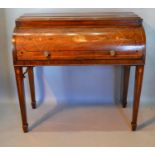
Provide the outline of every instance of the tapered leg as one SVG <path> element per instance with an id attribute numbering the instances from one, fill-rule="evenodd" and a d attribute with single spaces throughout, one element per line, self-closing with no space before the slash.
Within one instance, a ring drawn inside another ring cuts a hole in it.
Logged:
<path id="1" fill-rule="evenodd" d="M 141 92 L 143 77 L 144 70 L 144 66 L 142 65 L 140 66 L 136 66 L 135 81 L 134 96 L 133 111 L 131 126 L 132 126 L 132 131 L 135 131 L 137 126 L 137 120 L 138 114 L 139 104 Z"/>
<path id="2" fill-rule="evenodd" d="M 36 107 L 35 93 L 35 89 L 34 80 L 33 67 L 29 67 L 28 70 L 29 83 L 30 87 L 31 99 L 31 104 L 33 109 L 37 108 Z"/>
<path id="3" fill-rule="evenodd" d="M 130 71 L 130 66 L 124 66 L 124 73 L 123 78 L 124 76 L 123 83 L 123 90 L 122 103 L 123 108 L 125 108 L 127 104 L 127 100 L 128 90 L 129 81 Z"/>
<path id="4" fill-rule="evenodd" d="M 23 74 L 22 67 L 15 67 L 15 72 L 17 85 L 18 95 L 20 107 L 22 120 L 22 124 L 23 130 L 24 132 L 28 132 L 28 128 L 27 117 L 26 110 L 25 99 L 24 84 L 23 78 L 24 80 Z"/>

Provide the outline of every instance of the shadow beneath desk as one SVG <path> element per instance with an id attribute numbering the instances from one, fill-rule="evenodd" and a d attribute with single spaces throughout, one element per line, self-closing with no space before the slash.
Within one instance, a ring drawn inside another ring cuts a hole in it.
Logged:
<path id="1" fill-rule="evenodd" d="M 91 105 L 76 105 L 70 106 L 66 105 L 56 106 L 55 108 L 48 111 L 39 119 L 33 124 L 30 127 L 30 131 L 37 132 L 70 132 L 91 131 L 98 131 L 96 132 L 105 131 L 109 131 L 107 132 L 114 131 L 129 131 L 131 130 L 129 125 L 123 120 L 127 118 L 128 118 L 125 114 L 123 115 L 119 113 L 118 108 L 117 109 L 115 105 L 108 106 L 110 105 L 93 105 L 93 107 L 91 103 Z"/>
<path id="2" fill-rule="evenodd" d="M 62 82 L 63 88 L 62 88 L 66 99 L 65 103 L 72 106 L 73 105 L 79 105 L 80 103 L 84 103 L 90 105 L 90 103 L 94 104 L 99 103 L 99 104 L 108 103 L 113 103 L 114 97 L 114 82 L 113 77 L 115 76 L 113 70 L 114 67 L 110 66 L 72 66 L 68 67 L 63 67 L 63 69 L 61 75 Z"/>
<path id="3" fill-rule="evenodd" d="M 122 80 L 120 72 L 121 72 L 121 67 L 115 66 L 117 67 L 91 66 L 71 66 L 67 67 L 57 68 L 58 70 L 59 77 L 53 72 L 56 70 L 45 72 L 49 75 L 46 78 L 46 82 L 51 90 L 52 94 L 56 99 L 56 108 L 52 109 L 47 112 L 29 128 L 32 130 L 46 121 L 51 119 L 56 123 L 53 117 L 56 116 L 59 121 L 58 122 L 62 119 L 66 119 L 67 121 L 63 120 L 67 123 L 68 122 L 84 121 L 84 118 L 89 121 L 87 126 L 83 125 L 88 121 L 83 122 L 83 124 L 75 127 L 74 123 L 71 125 L 66 126 L 67 130 L 65 131 L 86 131 L 84 130 L 93 131 L 100 131 L 105 130 L 109 131 L 114 130 L 130 130 L 127 122 L 122 129 L 118 124 L 117 126 L 117 121 L 112 124 L 108 127 L 106 127 L 106 124 L 113 113 L 114 112 L 110 111 L 111 106 L 117 114 L 118 112 L 116 107 L 119 102 L 118 101 L 120 97 L 120 84 Z M 44 67 L 39 67 L 36 71 L 37 78 L 40 95 L 41 95 L 39 101 L 39 107 L 43 103 L 45 95 L 43 77 L 44 71 Z M 92 121 L 87 118 L 89 116 L 94 121 L 93 123 L 97 122 L 96 127 L 91 127 L 89 123 Z M 70 110 L 71 109 L 75 110 L 75 113 L 68 116 L 67 112 L 63 115 L 64 111 Z M 80 108 L 85 108 L 86 111 L 81 110 L 81 117 L 76 112 Z M 118 117 L 123 116 L 127 121 L 127 117 L 123 112 L 119 113 Z M 56 130 L 52 127 L 51 131 L 59 131 L 64 127 L 60 125 L 61 127 Z M 97 111 L 103 108 L 103 112 L 100 111 L 98 115 Z M 75 119 L 71 120 L 74 115 L 77 115 Z M 91 112 L 97 114 L 92 117 Z M 110 128 L 110 126 L 115 126 L 116 124 L 116 128 Z M 106 123 L 102 122 L 102 116 L 105 122 Z M 118 118 L 120 122 L 123 118 Z M 86 110 L 87 108 L 91 110 L 89 111 Z M 79 119 L 76 120 L 77 116 Z M 64 97 L 61 99 L 62 95 Z M 59 114 L 60 116 L 56 115 Z M 96 120 L 93 119 L 96 118 Z"/>
<path id="4" fill-rule="evenodd" d="M 120 80 L 120 75 L 116 72 L 120 69 L 118 67 L 104 66 L 70 66 L 68 67 L 65 66 L 61 67 L 52 67 L 52 69 L 48 69 L 44 67 L 37 67 L 35 71 L 36 71 L 36 88 L 36 92 L 37 96 L 39 96 L 38 102 L 38 106 L 39 106 L 44 102 L 45 96 L 45 82 L 47 83 L 46 84 L 50 90 L 51 96 L 53 96 L 56 100 L 57 104 L 61 103 L 65 103 L 70 105 L 74 104 L 78 104 L 82 102 L 89 103 L 103 103 L 111 103 L 115 102 L 115 97 L 113 96 L 119 96 L 115 93 L 119 94 L 118 93 L 120 90 L 118 84 L 119 86 Z M 113 71 L 116 69 L 117 71 Z"/>
<path id="5" fill-rule="evenodd" d="M 45 121 L 49 119 L 51 117 L 58 113 L 62 112 L 66 107 L 66 105 L 62 105 L 61 103 L 61 106 L 57 106 L 53 109 L 49 110 L 45 115 L 42 116 L 44 117 L 42 117 L 38 120 L 31 126 L 30 126 L 29 130 L 31 131 L 32 130 L 41 124 Z"/>
<path id="6" fill-rule="evenodd" d="M 155 124 L 155 117 L 152 118 L 146 121 L 141 124 L 138 125 L 137 130 L 140 130 L 145 128 L 146 127 L 151 126 L 149 125 Z"/>

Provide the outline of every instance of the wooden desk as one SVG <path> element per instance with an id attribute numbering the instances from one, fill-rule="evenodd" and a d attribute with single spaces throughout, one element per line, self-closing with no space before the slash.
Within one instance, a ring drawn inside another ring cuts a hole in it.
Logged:
<path id="1" fill-rule="evenodd" d="M 125 108 L 127 104 L 127 98 L 130 68 L 132 66 L 136 66 L 133 110 L 132 121 L 131 125 L 133 130 L 136 130 L 137 124 L 137 119 L 142 83 L 145 59 L 145 44 L 146 46 L 145 33 L 142 24 L 142 19 L 133 13 L 127 12 L 122 13 L 92 13 L 58 14 L 29 14 L 19 17 L 16 21 L 16 26 L 13 33 L 12 42 L 14 46 L 13 53 L 13 58 L 20 106 L 22 119 L 22 123 L 24 132 L 28 132 L 28 125 L 27 121 L 23 79 L 25 74 L 28 73 L 32 103 L 32 108 L 36 108 L 33 67 L 38 66 L 72 65 L 124 65 L 124 82 L 122 104 Z M 26 72 L 23 72 L 23 67 L 27 67 Z"/>

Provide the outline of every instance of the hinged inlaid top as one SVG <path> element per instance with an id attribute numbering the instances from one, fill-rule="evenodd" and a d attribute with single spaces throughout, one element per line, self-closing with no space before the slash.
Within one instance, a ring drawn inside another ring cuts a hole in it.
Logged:
<path id="1" fill-rule="evenodd" d="M 36 26 L 38 27 L 45 26 L 49 27 L 54 26 L 97 26 L 140 26 L 142 23 L 142 19 L 135 14 L 131 12 L 112 12 L 106 13 L 108 12 L 103 12 L 101 13 L 63 13 L 41 14 L 26 14 L 20 17 L 16 20 L 16 26 L 25 27 L 31 27 Z"/>

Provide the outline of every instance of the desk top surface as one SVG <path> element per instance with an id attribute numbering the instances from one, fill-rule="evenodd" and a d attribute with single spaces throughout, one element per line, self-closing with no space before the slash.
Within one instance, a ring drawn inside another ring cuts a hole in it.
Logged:
<path id="1" fill-rule="evenodd" d="M 98 25 L 98 24 L 103 26 L 106 25 L 111 25 L 115 24 L 117 27 L 117 25 L 121 25 L 125 26 L 127 25 L 138 26 L 142 24 L 142 19 L 137 15 L 131 12 L 98 12 L 90 13 L 87 12 L 83 13 L 56 13 L 48 14 L 44 13 L 28 14 L 21 16 L 16 20 L 16 26 L 35 26 L 39 24 L 43 24 L 44 26 L 57 25 L 62 25 L 66 26 L 67 25 L 71 25 L 74 23 L 80 22 L 79 25 Z"/>
<path id="2" fill-rule="evenodd" d="M 29 14 L 25 14 L 19 18 L 22 20 L 33 19 L 33 20 L 36 19 L 48 20 L 53 18 L 64 19 L 72 18 L 77 19 L 90 19 L 94 18 L 99 19 L 111 19 L 118 18 L 116 19 L 125 18 L 133 18 L 135 19 L 140 18 L 135 13 L 131 12 L 82 12 L 84 13 L 80 12 L 76 12 L 78 13 L 39 13 Z"/>

